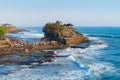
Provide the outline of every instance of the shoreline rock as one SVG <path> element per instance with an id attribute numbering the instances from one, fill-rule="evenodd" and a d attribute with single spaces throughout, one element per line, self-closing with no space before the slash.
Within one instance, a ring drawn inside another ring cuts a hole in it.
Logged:
<path id="1" fill-rule="evenodd" d="M 69 23 L 67 24 L 63 24 L 59 21 L 54 22 L 56 23 L 48 23 L 44 26 L 43 31 L 45 36 L 42 40 L 42 42 L 36 43 L 25 42 L 22 40 L 20 41 L 16 39 L 10 38 L 9 38 L 6 36 L 0 36 L 0 42 L 1 40 L 0 47 L 0 64 L 9 64 L 13 63 L 18 64 L 28 64 L 37 63 L 41 64 L 45 62 L 51 62 L 57 57 L 59 57 L 52 51 L 41 51 L 44 50 L 49 50 L 54 49 L 52 50 L 59 49 L 64 49 L 69 47 L 74 48 L 81 48 L 83 49 L 88 47 L 90 45 L 88 44 L 83 44 L 84 43 L 90 42 L 90 40 L 82 34 L 78 32 L 73 28 L 72 27 L 73 25 Z M 25 31 L 29 32 L 29 30 L 24 30 L 15 28 L 11 29 L 13 28 L 9 29 L 9 33 L 16 33 Z M 82 44 L 84 45 L 79 45 L 77 44 Z M 74 44 L 75 45 L 70 45 L 70 44 Z"/>
<path id="2" fill-rule="evenodd" d="M 52 62 L 56 57 L 57 55 L 53 52 L 55 51 L 43 51 L 37 50 L 35 51 L 34 51 L 29 54 L 11 54 L 1 55 L 0 53 L 0 64 L 20 64 L 24 65 L 22 64 L 28 65 L 33 63 L 37 63 L 41 64 L 45 62 Z"/>
<path id="3" fill-rule="evenodd" d="M 16 34 L 14 33 L 25 32 L 30 32 L 30 30 L 19 29 L 15 29 L 17 30 L 8 31 L 8 33 L 13 33 Z"/>

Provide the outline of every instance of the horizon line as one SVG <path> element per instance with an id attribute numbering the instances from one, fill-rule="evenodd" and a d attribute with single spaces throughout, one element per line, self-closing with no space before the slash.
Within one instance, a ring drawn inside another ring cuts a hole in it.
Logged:
<path id="1" fill-rule="evenodd" d="M 75 27 L 120 27 L 120 25 L 74 25 L 76 26 L 72 26 Z M 24 26 L 20 25 L 22 26 L 16 26 L 19 27 L 44 27 L 44 25 L 32 25 L 28 26 L 22 25 Z"/>

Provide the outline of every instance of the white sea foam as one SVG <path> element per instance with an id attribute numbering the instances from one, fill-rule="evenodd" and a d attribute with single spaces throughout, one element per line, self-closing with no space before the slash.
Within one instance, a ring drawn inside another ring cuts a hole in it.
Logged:
<path id="1" fill-rule="evenodd" d="M 68 59 L 80 69 L 82 69 L 82 71 L 84 72 L 80 73 L 84 75 L 81 75 L 81 79 L 80 77 L 79 79 L 77 75 L 78 80 L 82 80 L 84 78 L 82 77 L 86 78 L 88 77 L 92 79 L 91 80 L 95 79 L 96 80 L 101 78 L 100 75 L 101 74 L 105 72 L 112 72 L 114 68 L 111 64 L 97 61 L 97 59 L 95 58 L 99 57 L 99 54 L 101 54 L 101 51 L 98 50 L 101 49 L 108 47 L 108 45 L 104 43 L 106 42 L 102 41 L 102 44 L 93 44 L 89 46 L 90 47 L 84 49 L 76 48 L 77 49 L 73 48 L 69 48 L 62 50 L 57 53 L 56 51 L 56 53 L 60 55 L 69 55 Z M 96 41 L 100 41 L 102 40 L 98 40 Z"/>
<path id="2" fill-rule="evenodd" d="M 90 75 L 91 78 L 98 78 L 101 79 L 100 73 L 101 74 L 106 73 L 110 74 L 111 72 L 111 74 L 115 72 L 115 69 L 112 64 L 105 62 L 101 62 L 95 63 L 95 62 L 87 66 L 91 67 L 90 68 L 86 74 L 86 75 Z M 96 80 L 97 79 L 95 79 L 95 80 Z"/>
<path id="3" fill-rule="evenodd" d="M 98 50 L 101 49 L 108 47 L 107 43 L 106 45 L 104 41 L 101 42 L 104 44 L 93 44 L 88 47 L 88 48 L 83 49 L 75 48 L 77 49 L 70 48 L 66 49 L 66 52 L 64 50 L 64 53 L 66 53 L 68 52 L 70 55 L 68 59 L 70 59 L 73 63 L 74 64 L 75 64 L 81 68 L 85 69 L 86 73 L 86 76 L 90 75 L 92 79 L 96 77 L 100 79 L 100 74 L 111 70 L 112 72 L 114 67 L 110 64 L 108 63 L 100 62 L 96 63 L 97 61 L 96 62 L 96 57 L 100 55 L 98 54 L 102 53 Z M 95 76 L 94 77 L 91 76 L 91 75 Z M 97 41 L 102 41 L 100 40 L 99 40 Z"/>
<path id="4" fill-rule="evenodd" d="M 115 38 L 120 38 L 120 35 L 116 35 L 104 34 L 88 34 L 85 36 L 97 37 L 102 37 Z"/>
<path id="5" fill-rule="evenodd" d="M 71 60 L 73 64 L 75 64 L 79 67 L 83 69 L 84 69 L 84 70 L 86 74 L 83 75 L 89 77 L 89 80 L 91 77 L 91 80 L 94 80 L 92 79 L 96 80 L 101 79 L 101 76 L 99 76 L 103 73 L 108 73 L 106 72 L 110 73 L 108 72 L 112 73 L 116 71 L 115 70 L 112 64 L 105 62 L 101 62 L 96 60 L 98 59 L 94 58 L 94 56 L 90 56 L 86 54 L 79 54 L 81 55 L 75 54 L 76 55 L 72 54 L 74 55 L 69 56 L 68 60 L 69 58 Z M 91 54 L 90 52 L 89 54 Z"/>
<path id="6" fill-rule="evenodd" d="M 11 33 L 7 34 L 8 36 L 20 38 L 40 38 L 44 37 L 44 34 L 42 33 L 38 33 L 26 32 L 19 32 L 21 33 L 13 34 Z"/>
<path id="7" fill-rule="evenodd" d="M 87 48 L 83 49 L 77 48 L 69 48 L 61 50 L 56 50 L 55 53 L 59 55 L 70 56 L 66 58 L 65 57 L 56 59 L 55 62 L 54 62 L 43 64 L 43 66 L 39 66 L 35 68 L 29 68 L 29 66 L 21 67 L 20 68 L 15 65 L 16 67 L 11 68 L 7 67 L 5 67 L 3 72 L 7 72 L 12 71 L 14 72 L 7 75 L 4 75 L 0 76 L 0 80 L 71 80 L 83 80 L 88 78 L 92 80 L 96 80 L 101 79 L 100 74 L 107 72 L 111 72 L 111 74 L 114 70 L 114 68 L 112 64 L 98 61 L 96 58 L 97 57 L 98 57 L 101 52 L 100 49 L 102 49 L 108 47 L 108 46 L 103 40 L 102 43 L 103 44 L 92 44 Z M 99 38 L 91 38 L 91 40 L 97 41 L 97 42 L 102 40 L 97 39 Z M 27 35 L 29 34 L 27 33 L 22 33 L 24 36 L 25 34 L 24 38 Z M 32 33 L 29 35 L 35 36 L 36 34 Z M 38 34 L 36 35 L 39 35 L 38 37 L 41 35 Z M 2 67 L 1 65 L 0 67 Z M 2 71 L 2 68 L 1 69 Z"/>
<path id="8" fill-rule="evenodd" d="M 95 40 L 98 41 L 94 43 L 96 44 L 92 44 L 88 47 L 84 49 L 78 48 L 68 48 L 63 50 L 57 51 L 55 52 L 59 55 L 69 55 L 69 56 L 73 54 L 80 54 L 83 55 L 81 54 L 86 55 L 86 53 L 89 58 L 90 55 L 94 56 L 92 55 L 96 55 L 100 53 L 99 51 L 98 53 L 98 50 L 103 49 L 109 46 L 103 41 L 101 40 Z M 102 44 L 98 44 L 99 41 L 103 43 Z"/>

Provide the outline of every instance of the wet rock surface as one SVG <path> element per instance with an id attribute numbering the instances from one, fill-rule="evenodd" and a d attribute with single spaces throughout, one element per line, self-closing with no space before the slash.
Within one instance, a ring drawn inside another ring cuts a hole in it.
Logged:
<path id="1" fill-rule="evenodd" d="M 79 44 L 71 44 L 70 47 L 73 48 L 79 48 L 84 49 L 89 47 L 90 43 L 83 43 Z"/>
<path id="2" fill-rule="evenodd" d="M 104 43 L 102 41 L 92 40 L 91 41 L 82 43 L 76 44 L 70 44 L 69 46 L 72 48 L 79 48 L 83 49 L 87 48 L 91 45 L 102 45 Z"/>
<path id="3" fill-rule="evenodd" d="M 15 30 L 9 31 L 9 33 L 13 33 L 16 34 L 14 33 L 25 32 L 30 32 L 30 30 L 21 29 L 17 29 Z"/>
<path id="4" fill-rule="evenodd" d="M 29 54 L 8 54 L 10 55 L 5 54 L 1 54 L 0 57 L 0 64 L 15 64 L 28 65 L 34 63 L 42 64 L 42 63 L 46 62 L 50 62 L 54 61 L 54 60 L 56 57 L 57 55 L 53 52 L 55 51 L 43 51 L 37 50 L 35 51 L 34 51 Z"/>

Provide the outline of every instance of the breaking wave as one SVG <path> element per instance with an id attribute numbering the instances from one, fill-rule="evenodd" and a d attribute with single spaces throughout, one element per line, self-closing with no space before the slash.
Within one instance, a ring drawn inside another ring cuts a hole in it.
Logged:
<path id="1" fill-rule="evenodd" d="M 88 47 L 84 49 L 78 48 L 69 48 L 61 50 L 55 50 L 55 53 L 59 55 L 66 56 L 66 57 L 57 58 L 55 61 L 55 62 L 48 63 L 42 66 L 36 66 L 32 67 L 26 66 L 28 67 L 17 65 L 10 65 L 6 66 L 2 65 L 0 67 L 1 67 L 1 71 L 0 73 L 3 74 L 5 74 L 0 77 L 1 80 L 9 80 L 9 79 L 13 80 L 17 79 L 18 80 L 24 79 L 25 80 L 58 80 L 70 80 L 68 79 L 77 80 L 101 80 L 101 74 L 106 73 L 112 73 L 114 70 L 114 66 L 113 68 L 112 64 L 106 62 L 102 62 L 98 60 L 99 54 L 101 54 L 100 49 L 104 49 L 104 48 L 108 47 L 103 40 L 104 43 L 102 44 L 92 44 Z M 100 41 L 97 39 L 95 39 L 95 41 Z M 30 66 L 32 66 L 31 64 Z M 46 73 L 47 71 L 47 75 Z M 3 70 L 5 71 L 2 71 Z"/>
<path id="2" fill-rule="evenodd" d="M 120 38 L 120 35 L 115 35 L 103 34 L 87 34 L 87 36 L 94 37 L 102 37 L 115 38 Z"/>
<path id="3" fill-rule="evenodd" d="M 55 53 L 59 56 L 64 56 L 66 57 L 62 57 L 55 60 L 55 62 L 48 63 L 42 66 L 35 66 L 34 68 L 30 68 L 27 64 L 27 68 L 24 64 L 24 66 L 18 65 L 0 65 L 0 80 L 22 80 L 20 79 L 27 80 L 63 80 L 70 80 L 68 79 L 75 80 L 101 80 L 101 74 L 102 74 L 106 73 L 110 75 L 110 74 L 114 73 L 115 69 L 114 69 L 113 65 L 107 62 L 105 62 L 99 61 L 100 56 L 99 55 L 103 53 L 100 50 L 105 48 L 109 46 L 103 41 L 98 38 L 99 37 L 105 37 L 116 38 L 120 38 L 120 36 L 106 35 L 94 35 L 86 34 L 86 36 L 89 36 L 92 41 L 88 47 L 84 49 L 78 48 L 70 48 L 59 50 L 55 50 Z M 7 34 L 7 35 L 15 37 L 24 38 L 37 38 L 44 37 L 43 33 L 38 33 L 35 31 L 31 31 L 33 32 L 21 32 L 17 34 Z M 103 44 L 98 44 L 98 43 L 102 43 Z M 2 74 L 4 75 L 1 75 Z"/>
<path id="4" fill-rule="evenodd" d="M 84 73 L 84 78 L 82 79 L 95 80 L 101 80 L 101 74 L 108 73 L 110 72 L 113 73 L 115 69 L 114 69 L 113 65 L 107 62 L 104 62 L 97 60 L 99 57 L 99 55 L 102 53 L 98 50 L 101 49 L 103 49 L 109 46 L 107 45 L 104 43 L 105 44 L 97 45 L 99 44 L 90 45 L 88 48 L 84 49 L 75 49 L 77 50 L 73 49 L 68 49 L 65 51 L 71 50 L 68 52 L 71 52 L 71 55 L 67 58 L 71 60 L 70 61 L 78 67 L 78 68 L 83 70 L 85 74 Z"/>
<path id="5" fill-rule="evenodd" d="M 42 33 L 37 33 L 25 32 L 19 32 L 21 33 L 13 34 L 11 33 L 7 34 L 8 36 L 16 38 L 40 38 L 44 37 L 44 34 Z"/>

